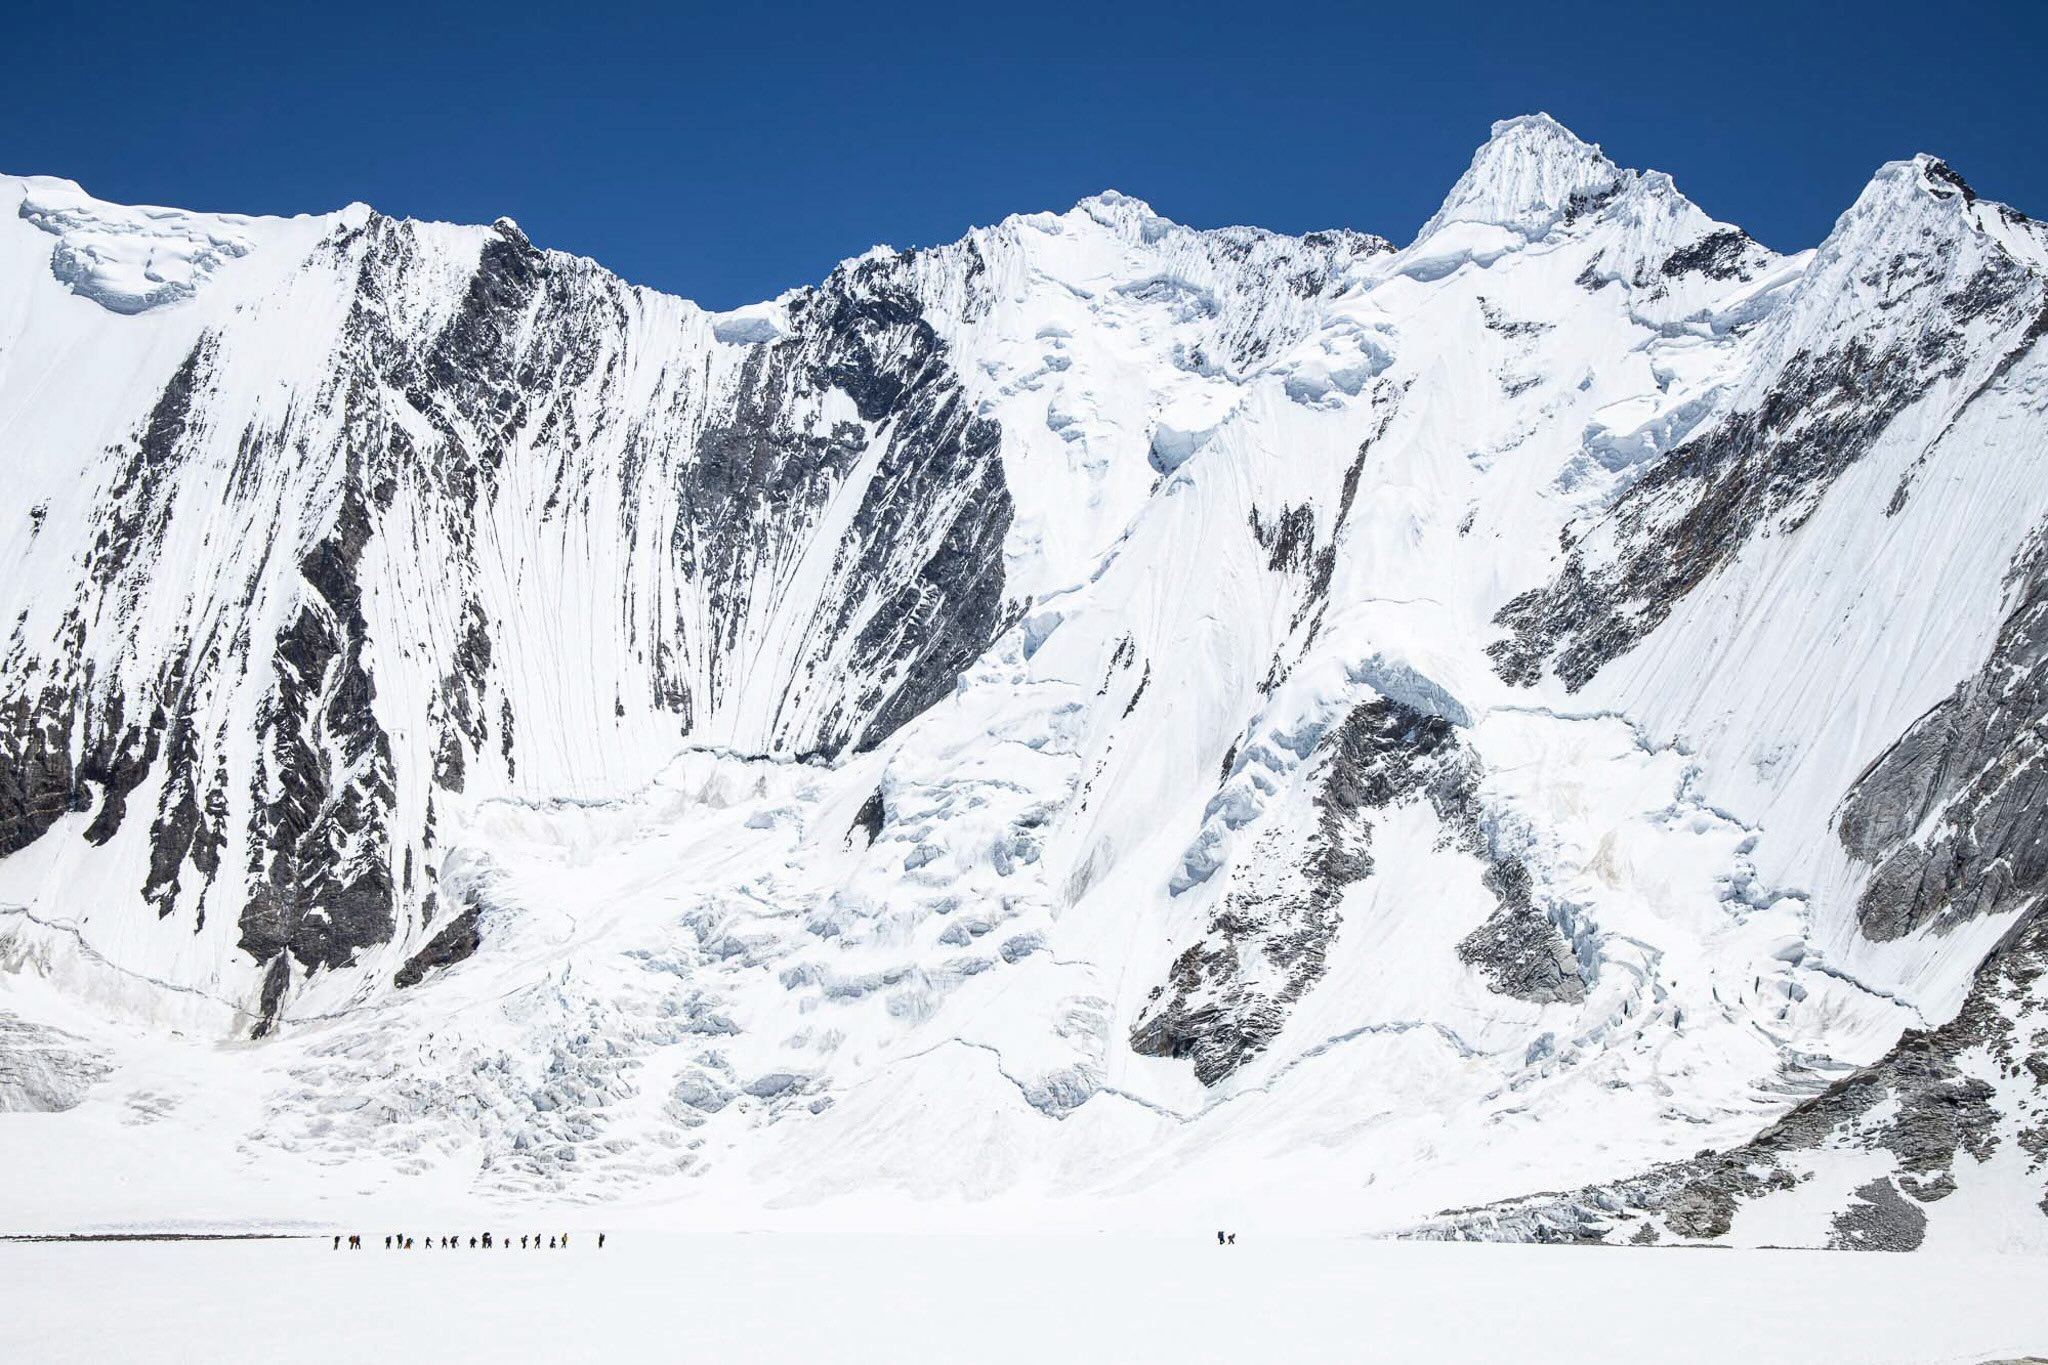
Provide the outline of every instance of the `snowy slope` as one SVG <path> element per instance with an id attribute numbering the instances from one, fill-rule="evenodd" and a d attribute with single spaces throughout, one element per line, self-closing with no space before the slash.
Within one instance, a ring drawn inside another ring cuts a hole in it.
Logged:
<path id="1" fill-rule="evenodd" d="M 1417 239 L 1185 228 L 1114 192 L 918 251 L 874 250 L 815 287 L 721 316 L 625 284 L 518 231 L 391 221 L 361 207 L 290 222 L 103 205 L 62 181 L 1 181 L 19 209 L 0 221 L 0 423 L 19 492 L 0 512 L 0 965 L 0 1107 L 50 1112 L 0 1126 L 0 1155 L 46 1173 L 41 1221 L 263 1214 L 267 1201 L 689 1198 L 694 1208 L 971 1208 L 973 1217 L 1174 1219 L 1242 1205 L 1321 1226 L 1389 1228 L 1536 1190 L 1592 1189 L 1832 1114 L 1844 1084 L 1904 1093 L 1895 1049 L 1934 1046 L 1958 1077 L 1982 1068 L 1950 1020 L 2033 1008 L 2032 978 L 1979 965 L 2031 923 L 2041 884 L 2038 625 L 2048 233 L 1925 157 L 1884 167 L 1817 250 L 1782 258 L 1540 115 L 1502 122 Z M 2048 1219 L 1985 1219 L 2040 1200 L 2033 1035 L 2014 1024 L 1985 1123 L 1916 1149 L 1898 1199 L 1959 1210 L 1957 1239 L 2048 1243 Z M 1824 1243 L 1872 1179 L 1869 1132 L 1816 1138 L 1814 1214 L 1770 1241 Z M 1609 1235 L 1577 1213 L 1431 1223 L 1483 1235 Z"/>

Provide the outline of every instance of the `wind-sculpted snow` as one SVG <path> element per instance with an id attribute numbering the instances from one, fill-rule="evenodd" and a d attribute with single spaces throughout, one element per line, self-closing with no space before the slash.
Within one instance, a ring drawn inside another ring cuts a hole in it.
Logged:
<path id="1" fill-rule="evenodd" d="M 1459 1207 L 1458 1235 L 1724 1237 L 1799 1245 L 2047 1244 L 2026 1017 L 2040 871 L 2038 543 L 2048 516 L 2048 238 L 1928 157 L 1886 166 L 1816 250 L 1783 257 L 1542 116 L 1503 122 L 1416 240 L 1184 227 L 1113 191 L 911 251 L 879 248 L 780 298 L 713 315 L 532 243 L 518 227 L 403 223 L 362 208 L 289 221 L 121 208 L 54 181 L 0 181 L 0 425 L 13 483 L 0 522 L 0 1020 L 0 1103 L 62 1112 L 0 1134 L 29 1222 L 280 1216 L 326 1197 L 539 1202 L 690 1195 L 729 1212 L 863 1201 L 906 1208 L 1398 1229 Z"/>
<path id="2" fill-rule="evenodd" d="M 173 209 L 115 206 L 93 200 L 72 182 L 43 179 L 29 182 L 17 216 L 57 239 L 50 257 L 50 273 L 77 294 L 115 313 L 131 314 L 193 297 L 222 263 L 247 254 L 253 244 L 246 232 L 252 220 L 232 215 L 195 214 Z"/>

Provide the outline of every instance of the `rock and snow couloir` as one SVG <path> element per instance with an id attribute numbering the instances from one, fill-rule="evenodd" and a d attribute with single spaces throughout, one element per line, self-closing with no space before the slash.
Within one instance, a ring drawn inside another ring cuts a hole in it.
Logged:
<path id="1" fill-rule="evenodd" d="M 493 227 L 396 222 L 364 208 L 287 221 L 107 205 L 58 180 L 0 180 L 0 416 L 14 494 L 0 514 L 0 1108 L 50 1111 L 0 1129 L 0 1160 L 49 1175 L 27 1216 L 49 1222 L 306 1209 L 347 1198 L 574 1199 L 657 1193 L 740 1207 L 917 1198 L 1035 1219 L 1244 1207 L 1332 1225 L 1476 1235 L 1834 1244 L 2048 1244 L 2043 1162 L 2041 663 L 2048 233 L 1926 157 L 1885 166 L 1820 247 L 1783 257 L 1539 116 L 1502 122 L 1417 239 L 1184 228 L 1113 192 L 917 251 L 877 250 L 770 304 L 714 315 Z"/>

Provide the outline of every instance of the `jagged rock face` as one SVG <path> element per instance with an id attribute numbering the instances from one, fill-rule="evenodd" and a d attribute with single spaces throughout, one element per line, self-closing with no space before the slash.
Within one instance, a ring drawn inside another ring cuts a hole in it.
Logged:
<path id="1" fill-rule="evenodd" d="M 459 1154 L 480 1196 L 580 1200 L 696 1181 L 775 1204 L 891 1190 L 942 1201 L 1041 1188 L 1094 1199 L 1242 1191 L 1333 1226 L 1393 1228 L 1461 1204 L 1461 1234 L 1743 1240 L 1755 1202 L 1823 1180 L 1791 1241 L 1870 1246 L 1942 1241 L 1993 1181 L 2039 1199 L 2000 1133 L 2035 1156 L 2034 921 L 2040 886 L 2040 528 L 2048 523 L 2048 234 L 1926 159 L 1886 166 L 1817 251 L 1782 257 L 1540 116 L 1503 122 L 1417 240 L 1183 227 L 1114 192 L 918 251 L 877 250 L 778 300 L 714 316 L 492 227 L 399 223 L 362 208 L 291 222 L 106 206 L 59 182 L 0 180 L 0 421 L 17 492 L 0 521 L 0 995 L 35 1074 L 0 1084 L 95 1131 L 73 1164 L 133 1139 L 242 1161 L 430 1172 Z M 1583 1191 L 1506 1211 L 1490 1202 L 1532 1188 Z"/>
<path id="2" fill-rule="evenodd" d="M 1931 925 L 1937 931 L 2034 903 L 2048 877 L 2048 771 L 2044 771 L 2043 725 L 2048 719 L 2048 581 L 2039 547 L 2015 570 L 2019 598 L 1983 668 L 1925 716 L 1871 765 L 1843 802 L 1838 827 L 1844 848 L 1874 869 L 1856 907 L 1861 928 L 1873 939 L 1889 942 Z"/>
<path id="3" fill-rule="evenodd" d="M 1131 1032 L 1131 1046 L 1141 1054 L 1192 1059 L 1197 1078 L 1213 1086 L 1267 1046 L 1287 1022 L 1289 1007 L 1321 979 L 1332 941 L 1341 928 L 1343 893 L 1372 876 L 1373 813 L 1413 800 L 1429 805 L 1447 841 L 1488 862 L 1485 876 L 1500 905 L 1459 947 L 1460 955 L 1502 993 L 1541 1003 L 1580 999 L 1583 988 L 1556 927 L 1529 906 L 1529 873 L 1516 859 L 1491 855 L 1481 825 L 1477 762 L 1445 719 L 1384 698 L 1357 707 L 1319 743 L 1311 763 L 1315 825 L 1298 845 L 1285 825 L 1267 831 L 1235 868 L 1203 939 L 1181 953 Z"/>
<path id="4" fill-rule="evenodd" d="M 544 255 L 506 224 L 485 237 L 464 276 L 429 233 L 376 217 L 319 241 L 308 269 L 330 272 L 345 304 L 328 336 L 317 391 L 274 418 L 238 399 L 234 332 L 203 332 L 130 438 L 108 452 L 112 475 L 58 635 L 37 646 L 17 620 L 0 712 L 0 815 L 6 852 L 28 847 L 70 809 L 95 811 L 84 838 L 107 844 L 145 780 L 158 787 L 139 890 L 158 915 L 200 930 L 226 897 L 267 1023 L 297 976 L 345 968 L 434 914 L 435 791 L 462 794 L 486 764 L 500 785 L 518 781 L 522 712 L 528 746 L 560 744 L 565 724 L 504 678 L 533 652 L 503 616 L 523 593 L 552 593 L 551 611 L 608 625 L 637 668 L 604 684 L 611 720 L 653 716 L 680 742 L 747 705 L 759 716 L 724 733 L 769 753 L 833 754 L 877 743 L 944 694 L 1002 624 L 1008 499 L 994 424 L 970 412 L 936 335 L 903 285 L 901 261 L 872 260 L 791 301 L 788 336 L 706 356 L 675 319 L 666 337 L 629 289 L 585 264 Z M 172 620 L 145 620 L 166 545 L 193 519 L 247 525 L 252 539 Z M 577 575 L 577 595 L 561 596 L 573 563 L 537 577 L 504 562 L 493 523 L 532 515 L 568 536 L 613 538 L 630 548 L 610 580 Z M 420 712 L 384 696 L 397 657 L 439 679 Z M 424 597 L 392 616 L 389 566 L 423 557 Z M 229 461 L 215 510 L 180 482 L 184 466 Z M 393 716 L 431 747 L 394 747 Z M 629 381 L 654 389 L 644 405 L 617 397 Z"/>
<path id="5" fill-rule="evenodd" d="M 1929 202 L 1909 205 L 1921 220 L 1900 235 L 1887 220 L 1881 259 L 1827 255 L 1812 268 L 1816 277 L 1842 273 L 1844 288 L 1870 296 L 1869 310 L 1845 318 L 1804 316 L 1801 308 L 1783 310 L 1756 341 L 1772 368 L 1753 381 L 1756 395 L 1667 454 L 1588 524 L 1563 534 L 1564 563 L 1554 582 L 1513 597 L 1494 618 L 1510 634 L 1488 648 L 1498 671 L 1509 682 L 1529 685 L 1550 669 L 1574 692 L 1664 621 L 1673 608 L 1758 536 L 1795 533 L 1842 472 L 1867 455 L 1908 408 L 1935 392 L 1954 389 L 1951 424 L 2048 333 L 2048 292 L 2040 274 L 1998 247 L 1944 230 L 1939 218 L 1967 202 L 1968 192 L 1941 163 L 1929 161 L 1898 170 L 1897 178 L 1918 176 Z M 1900 481 L 1887 511 L 1895 515 L 1910 489 L 1911 471 Z M 1889 187 L 1879 185 L 1864 197 L 1881 203 Z M 1822 296 L 1812 312 L 1839 305 Z"/>
<path id="6" fill-rule="evenodd" d="M 1935 1030 L 1909 1032 L 1889 1055 L 1803 1103 L 1749 1143 L 1659 1167 L 1614 1184 L 1455 1212 L 1416 1231 L 1422 1238 L 1657 1243 L 1669 1240 L 1711 1243 L 1739 1230 L 1743 1210 L 1789 1197 L 1805 1183 L 1829 1178 L 1831 1156 L 1851 1151 L 1878 1158 L 1888 1173 L 1857 1186 L 1830 1223 L 1827 1246 L 1851 1250 L 1914 1250 L 1925 1236 L 1930 1208 L 1956 1192 L 1958 1162 L 1983 1164 L 2009 1151 L 2025 1168 L 2029 1194 L 2048 1216 L 2048 1033 L 2037 1022 L 2048 1005 L 2048 918 L 2030 911 L 2026 921 L 1980 970 L 1961 1013 Z"/>
<path id="7" fill-rule="evenodd" d="M 417 985 L 434 969 L 451 966 L 468 958 L 481 944 L 482 906 L 472 904 L 445 924 L 422 949 L 405 963 L 394 977 L 394 984 L 401 988 Z"/>

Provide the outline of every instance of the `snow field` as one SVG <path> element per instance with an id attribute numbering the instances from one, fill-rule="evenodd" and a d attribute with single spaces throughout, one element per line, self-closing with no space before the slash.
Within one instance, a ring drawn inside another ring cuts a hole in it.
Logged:
<path id="1" fill-rule="evenodd" d="M 1385 1362 L 1857 1362 L 1861 1365 L 1968 1365 L 2048 1351 L 2048 1297 L 2037 1292 L 2048 1262 L 2026 1257 L 1886 1256 L 1414 1244 L 1277 1236 L 1241 1227 L 1239 1245 L 1220 1249 L 1207 1229 L 1172 1238 L 1101 1235 L 706 1234 L 613 1232 L 603 1252 L 580 1225 L 568 1250 L 383 1251 L 380 1232 L 359 1252 L 333 1252 L 328 1240 L 0 1246 L 12 1306 L 0 1319 L 0 1356 L 58 1364 L 147 1359 L 165 1365 L 388 1360 L 878 1362 Z"/>

